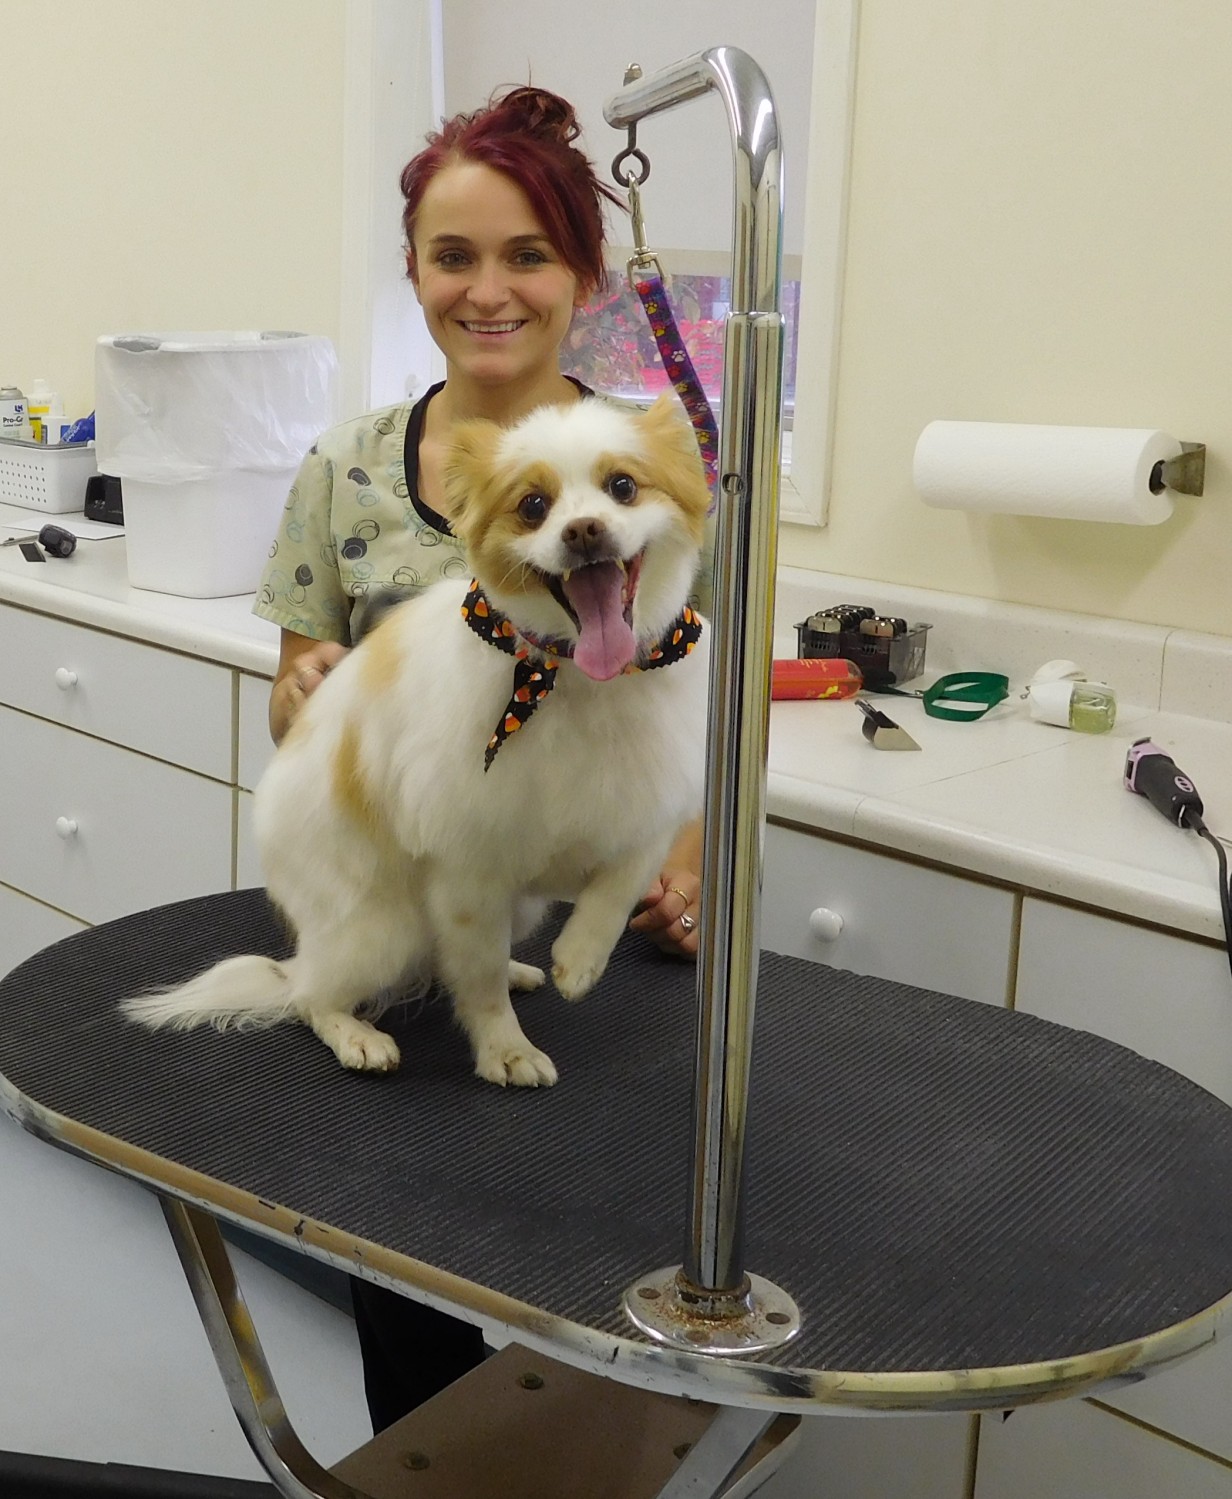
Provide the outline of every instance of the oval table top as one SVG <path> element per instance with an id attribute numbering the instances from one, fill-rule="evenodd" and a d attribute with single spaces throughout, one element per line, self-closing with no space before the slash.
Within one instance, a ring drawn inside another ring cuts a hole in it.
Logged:
<path id="1" fill-rule="evenodd" d="M 695 1021 L 694 968 L 627 936 L 592 995 L 568 1005 L 549 986 L 516 1002 L 526 1031 L 558 1064 L 560 1083 L 547 1090 L 498 1089 L 473 1077 L 466 1041 L 441 997 L 410 1004 L 384 1017 L 403 1049 L 395 1075 L 349 1074 L 303 1025 L 237 1032 L 148 1033 L 120 1017 L 121 997 L 184 979 L 226 954 L 290 952 L 286 936 L 261 890 L 180 901 L 79 933 L 39 953 L 0 982 L 0 1100 L 31 1131 L 179 1198 L 481 1324 L 496 1324 L 563 1361 L 637 1384 L 735 1405 L 892 1411 L 1002 1408 L 1128 1382 L 1209 1342 L 1232 1303 L 1232 1109 L 1177 1073 L 1104 1039 L 1029 1016 L 764 952 L 760 965 L 745 1194 L 745 1267 L 788 1291 L 802 1311 L 799 1336 L 771 1353 L 729 1360 L 649 1343 L 624 1319 L 622 1295 L 639 1277 L 684 1257 Z M 548 968 L 551 923 L 518 953 Z"/>

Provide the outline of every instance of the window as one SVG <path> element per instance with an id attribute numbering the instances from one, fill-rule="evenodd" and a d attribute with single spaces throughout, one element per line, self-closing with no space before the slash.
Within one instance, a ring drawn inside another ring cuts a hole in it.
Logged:
<path id="1" fill-rule="evenodd" d="M 564 346 L 563 369 L 593 388 L 629 399 L 651 399 L 671 385 L 663 368 L 645 312 L 624 271 L 612 269 L 605 288 L 576 313 Z M 708 399 L 717 406 L 722 395 L 724 323 L 730 306 L 730 278 L 724 274 L 676 274 L 668 276 L 668 290 L 677 326 Z M 789 427 L 794 409 L 796 352 L 800 283 L 797 269 L 795 280 L 784 280 L 780 302 L 785 324 L 784 369 L 785 426 Z"/>

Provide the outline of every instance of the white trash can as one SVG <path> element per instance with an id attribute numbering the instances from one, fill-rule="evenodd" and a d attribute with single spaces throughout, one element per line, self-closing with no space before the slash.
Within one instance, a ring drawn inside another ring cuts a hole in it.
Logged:
<path id="1" fill-rule="evenodd" d="M 336 420 L 337 358 L 328 337 L 290 332 L 167 332 L 107 335 L 98 339 L 95 370 L 96 450 L 99 471 L 121 478 L 130 585 L 193 598 L 250 593 L 257 587 L 294 474 L 318 435 Z"/>

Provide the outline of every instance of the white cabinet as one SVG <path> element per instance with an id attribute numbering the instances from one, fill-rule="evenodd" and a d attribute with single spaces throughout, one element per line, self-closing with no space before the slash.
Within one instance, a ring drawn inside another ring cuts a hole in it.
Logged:
<path id="1" fill-rule="evenodd" d="M 232 780 L 232 675 L 229 668 L 33 612 L 6 606 L 0 612 L 0 702 L 223 781 Z"/>
<path id="2" fill-rule="evenodd" d="M 238 764 L 237 785 L 251 791 L 256 785 L 274 753 L 274 747 L 269 730 L 268 712 L 271 684 L 268 679 L 244 673 L 238 673 Z"/>
<path id="3" fill-rule="evenodd" d="M 1232 977 L 1226 952 L 1212 945 L 1031 898 L 1024 902 L 1016 1008 L 1114 1040 L 1192 1079 L 1226 1102 L 1232 1102 Z M 1222 1341 L 1128 1391 L 1106 1397 L 1107 1403 L 1232 1462 L 1232 1342 Z M 1232 1473 L 1225 1472 L 1226 1493 L 1232 1496 Z"/>
<path id="4" fill-rule="evenodd" d="M 263 885 L 264 881 L 252 825 L 253 793 L 240 789 L 236 794 L 237 808 L 236 837 L 237 852 L 236 863 L 236 889 L 243 889 Z"/>
<path id="5" fill-rule="evenodd" d="M 1008 993 L 1016 901 L 1013 892 L 772 823 L 766 828 L 761 943 L 766 949 L 959 996 L 1004 1005 Z"/>
<path id="6" fill-rule="evenodd" d="M 1116 1415 L 1084 1401 L 1072 1400 L 1018 1410 L 1006 1420 L 999 1413 L 982 1416 L 974 1499 L 1228 1499 L 1232 1493 L 1232 1471 L 1216 1461 L 1149 1432 Z M 906 1487 L 884 1492 L 907 1499 L 914 1491 Z"/>
<path id="7" fill-rule="evenodd" d="M 0 604 L 0 763 L 5 767 L 7 795 L 0 799 L 0 892 L 0 966 L 3 970 L 76 928 L 192 896 L 235 888 L 237 863 L 244 867 L 243 884 L 260 883 L 245 836 L 240 838 L 237 787 L 254 784 L 271 750 L 265 716 L 270 682 L 256 674 L 25 608 Z"/>
<path id="8" fill-rule="evenodd" d="M 0 1116 L 0 1449 L 91 1462 L 144 1466 L 254 1480 L 264 1476 L 243 1438 L 195 1312 L 177 1256 L 154 1196 L 134 1182 L 45 1145 Z M 296 1429 L 317 1459 L 331 1464 L 370 1438 L 354 1323 L 347 1315 L 247 1256 L 232 1251 L 247 1300 Z"/>
<path id="9" fill-rule="evenodd" d="M 5 885 L 0 885 L 0 978 L 45 947 L 84 928 L 85 924 L 26 895 Z"/>
<path id="10" fill-rule="evenodd" d="M 31 795 L 0 798 L 0 879 L 87 922 L 95 923 L 192 895 L 231 889 L 232 868 L 231 787 L 5 707 L 0 709 L 0 736 L 6 763 L 37 767 L 37 792 Z"/>
<path id="11" fill-rule="evenodd" d="M 805 1418 L 796 1448 L 781 1467 L 758 1492 L 759 1499 L 963 1499 L 973 1417 L 957 1415 L 855 1417 L 848 1415 L 818 1415 Z"/>

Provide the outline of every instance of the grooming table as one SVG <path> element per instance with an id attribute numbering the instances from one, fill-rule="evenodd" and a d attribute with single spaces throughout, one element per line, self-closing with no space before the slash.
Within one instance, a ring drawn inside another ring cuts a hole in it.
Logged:
<path id="1" fill-rule="evenodd" d="M 556 1060 L 562 1079 L 552 1090 L 498 1089 L 473 1078 L 467 1044 L 440 998 L 386 1016 L 404 1052 L 402 1070 L 387 1077 L 350 1073 L 300 1024 L 239 1033 L 147 1033 L 118 1015 L 122 996 L 183 979 L 229 953 L 288 954 L 287 939 L 261 890 L 179 902 L 77 934 L 36 955 L 0 983 L 0 1097 L 27 1130 L 144 1182 L 163 1197 L 182 1256 L 193 1238 L 222 1253 L 213 1218 L 230 1219 L 469 1319 L 583 1372 L 757 1416 L 756 1436 L 774 1413 L 839 1408 L 885 1411 L 995 1409 L 1131 1381 L 1211 1340 L 1232 1293 L 1232 1109 L 1176 1073 L 1098 1037 L 989 1006 L 763 953 L 751 1091 L 745 1263 L 790 1292 L 803 1312 L 798 1338 L 767 1355 L 729 1360 L 653 1344 L 632 1331 L 621 1310 L 621 1294 L 647 1272 L 678 1261 L 688 1175 L 695 1008 L 693 967 L 626 937 L 594 993 L 571 1006 L 548 987 L 517 1002 L 527 1033 Z M 547 967 L 552 925 L 518 952 Z"/>

